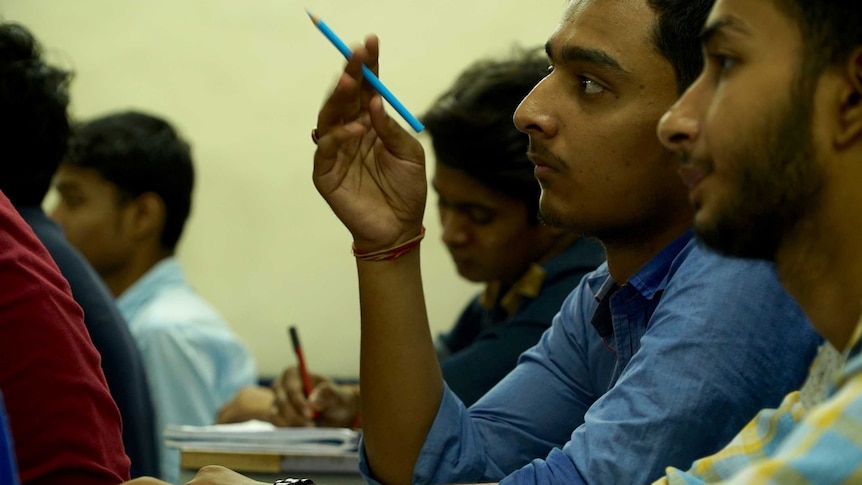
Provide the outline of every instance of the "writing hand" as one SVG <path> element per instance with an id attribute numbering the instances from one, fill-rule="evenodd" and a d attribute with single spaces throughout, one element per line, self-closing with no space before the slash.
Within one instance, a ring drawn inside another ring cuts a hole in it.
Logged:
<path id="1" fill-rule="evenodd" d="M 273 381 L 272 386 L 275 396 L 276 413 L 271 422 L 277 426 L 292 427 L 315 426 L 313 418 L 314 410 L 305 395 L 305 391 L 301 375 L 297 367 L 292 367 L 284 370 L 281 377 Z M 327 380 L 322 376 L 310 373 L 308 374 L 314 387 Z"/>
<path id="2" fill-rule="evenodd" d="M 285 370 L 280 378 L 273 383 L 273 387 L 276 397 L 277 418 L 271 421 L 278 426 L 310 426 L 333 427 L 349 427 L 354 423 L 359 412 L 359 392 L 357 386 L 339 385 L 324 377 L 314 374 L 309 374 L 314 388 L 308 400 L 305 396 L 301 376 L 297 368 L 293 367 Z M 312 417 L 316 411 L 319 416 L 315 422 Z"/>
<path id="3" fill-rule="evenodd" d="M 360 411 L 360 400 L 359 387 L 350 385 L 339 385 L 329 381 L 324 381 L 317 385 L 311 395 L 309 401 L 310 406 L 320 414 L 316 425 L 324 427 L 351 427 L 357 424 Z"/>

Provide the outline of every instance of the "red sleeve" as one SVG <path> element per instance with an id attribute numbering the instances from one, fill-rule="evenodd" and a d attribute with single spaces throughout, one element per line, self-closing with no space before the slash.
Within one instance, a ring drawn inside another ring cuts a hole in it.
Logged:
<path id="1" fill-rule="evenodd" d="M 40 242 L 4 196 L 0 193 L 0 387 L 5 399 L 22 485 L 51 484 L 78 485 L 114 485 L 129 479 L 129 462 L 122 445 L 120 413 L 110 395 L 100 365 L 100 357 L 91 342 L 84 323 L 82 310 L 72 298 L 69 286 Z"/>

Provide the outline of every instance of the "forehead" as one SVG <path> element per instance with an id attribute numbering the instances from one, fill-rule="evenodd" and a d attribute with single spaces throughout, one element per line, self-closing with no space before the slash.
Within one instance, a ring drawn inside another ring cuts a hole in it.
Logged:
<path id="1" fill-rule="evenodd" d="M 801 40 L 799 29 L 795 21 L 782 9 L 778 7 L 777 0 L 762 1 L 740 0 L 717 0 L 708 17 L 704 31 L 708 39 L 713 33 L 722 38 L 737 39 L 747 43 L 760 46 L 770 51 L 771 58 L 783 51 L 795 54 Z"/>
<path id="2" fill-rule="evenodd" d="M 109 192 L 115 189 L 114 185 L 104 179 L 95 169 L 87 168 L 81 168 L 64 164 L 61 164 L 56 173 L 55 178 L 55 183 L 59 189 L 68 188 L 73 188 L 81 190 Z"/>
<path id="3" fill-rule="evenodd" d="M 464 171 L 437 162 L 435 169 L 432 185 L 435 191 L 441 196 L 453 202 L 466 202 L 483 205 L 496 205 L 514 201 L 520 203 L 520 200 L 492 189 Z"/>
<path id="4" fill-rule="evenodd" d="M 632 69 L 645 60 L 665 60 L 655 48 L 654 37 L 657 15 L 647 4 L 646 0 L 570 0 L 561 19 L 548 44 L 552 56 L 556 56 L 562 48 L 572 46 L 582 47 L 604 51 L 616 59 L 624 69 Z"/>

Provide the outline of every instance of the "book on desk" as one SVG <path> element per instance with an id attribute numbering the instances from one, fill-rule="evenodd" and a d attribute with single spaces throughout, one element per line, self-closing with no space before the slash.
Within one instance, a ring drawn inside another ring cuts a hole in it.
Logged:
<path id="1" fill-rule="evenodd" d="M 279 428 L 261 420 L 233 424 L 205 426 L 181 426 L 169 425 L 165 430 L 165 445 L 181 449 L 181 467 L 188 469 L 196 469 L 206 465 L 217 464 L 239 471 L 254 472 L 270 472 L 309 473 L 314 472 L 337 473 L 358 473 L 358 450 L 359 432 L 344 428 Z"/>

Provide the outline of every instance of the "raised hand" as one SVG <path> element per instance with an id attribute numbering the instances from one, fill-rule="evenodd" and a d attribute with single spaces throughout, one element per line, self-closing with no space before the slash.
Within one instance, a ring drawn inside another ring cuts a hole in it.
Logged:
<path id="1" fill-rule="evenodd" d="M 363 81 L 362 68 L 363 63 L 376 73 L 378 58 L 378 39 L 372 35 L 366 41 L 365 47 L 356 48 L 334 90 L 321 108 L 317 123 L 318 148 L 314 157 L 313 180 L 318 191 L 353 235 L 356 248 L 362 251 L 372 251 L 397 245 L 417 236 L 420 231 L 427 193 L 424 152 L 420 143 L 384 112 L 382 98 Z"/>

